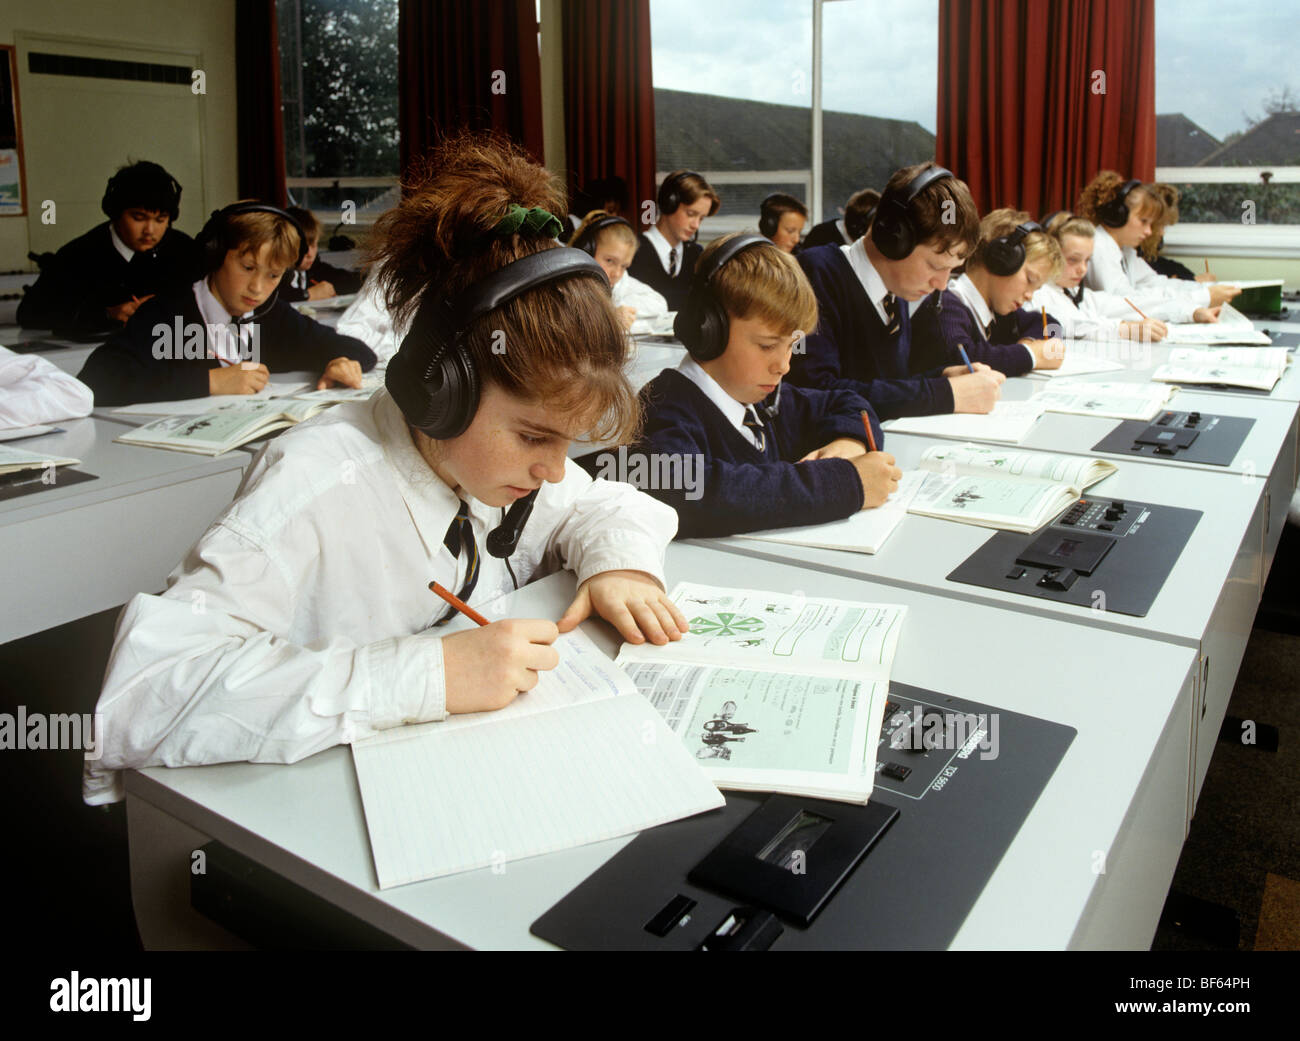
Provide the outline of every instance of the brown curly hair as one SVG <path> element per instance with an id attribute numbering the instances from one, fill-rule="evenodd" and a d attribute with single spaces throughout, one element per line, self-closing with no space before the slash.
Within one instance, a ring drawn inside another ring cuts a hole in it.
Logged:
<path id="1" fill-rule="evenodd" d="M 1076 213 L 1099 227 L 1103 224 L 1100 214 L 1100 209 L 1117 196 L 1126 179 L 1115 171 L 1103 170 L 1082 190 L 1075 208 Z M 1164 207 L 1158 196 L 1152 193 L 1149 185 L 1139 185 L 1128 193 L 1124 201 L 1130 211 L 1137 209 L 1155 225 L 1161 219 Z"/>
<path id="2" fill-rule="evenodd" d="M 455 296 L 475 282 L 526 255 L 561 247 L 554 239 L 517 233 L 504 237 L 489 234 L 512 204 L 563 214 L 567 207 L 561 181 L 503 136 L 482 132 L 465 132 L 443 139 L 404 181 L 402 202 L 377 220 L 370 255 L 380 292 L 398 327 L 410 323 L 429 294 Z M 462 340 L 483 381 L 576 419 L 592 438 L 624 442 L 634 440 L 640 423 L 639 403 L 623 372 L 630 344 L 611 303 L 608 284 L 604 279 L 573 277 L 532 289 L 473 323 Z"/>

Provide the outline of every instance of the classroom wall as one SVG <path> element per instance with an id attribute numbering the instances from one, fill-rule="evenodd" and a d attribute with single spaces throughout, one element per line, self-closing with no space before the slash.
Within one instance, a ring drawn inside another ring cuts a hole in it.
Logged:
<path id="1" fill-rule="evenodd" d="M 235 0 L 207 0 L 203 3 L 179 5 L 172 0 L 5 0 L 5 16 L 0 27 L 0 44 L 13 44 L 22 40 L 75 50 L 80 46 L 110 42 L 127 51 L 146 51 L 152 48 L 193 52 L 206 75 L 206 93 L 198 99 L 202 177 L 198 186 L 184 183 L 180 228 L 194 234 L 210 210 L 236 198 Z M 54 193 L 75 199 L 66 222 L 60 213 L 58 241 L 67 241 L 102 219 L 96 209 L 106 179 L 125 158 L 147 158 L 170 151 L 167 124 L 142 126 L 125 105 L 113 108 L 117 121 L 105 123 L 100 114 L 92 122 L 57 90 L 41 88 L 57 77 L 32 77 L 19 59 L 18 82 L 26 155 L 28 216 L 0 217 L 0 271 L 36 269 L 26 256 L 30 249 L 49 249 L 38 227 L 34 237 L 29 224 L 30 212 L 52 193 L 50 184 L 33 184 L 32 167 L 42 158 L 31 154 L 27 112 L 39 112 L 62 128 L 66 123 L 71 141 L 82 134 L 96 154 L 122 153 L 116 165 L 92 169 L 65 162 L 58 164 L 64 176 L 55 179 Z M 115 82 L 66 79 L 76 84 L 101 83 L 109 91 Z"/>

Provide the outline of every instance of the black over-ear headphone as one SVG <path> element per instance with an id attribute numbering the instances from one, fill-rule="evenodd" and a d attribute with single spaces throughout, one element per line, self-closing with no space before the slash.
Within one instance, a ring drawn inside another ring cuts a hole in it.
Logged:
<path id="1" fill-rule="evenodd" d="M 729 319 L 726 311 L 713 292 L 711 283 L 717 272 L 740 252 L 758 246 L 777 248 L 768 238 L 758 235 L 748 234 L 739 236 L 723 245 L 707 260 L 697 264 L 685 304 L 678 313 L 674 323 L 674 333 L 696 361 L 709 361 L 724 353 L 729 337 Z"/>
<path id="2" fill-rule="evenodd" d="M 1045 232 L 1052 233 L 1051 228 L 1052 223 L 1060 216 L 1073 217 L 1073 212 L 1068 210 L 1058 210 L 1050 213 L 1040 219 L 1038 223 Z"/>
<path id="3" fill-rule="evenodd" d="M 681 194 L 682 182 L 689 177 L 696 177 L 703 181 L 703 176 L 692 170 L 682 170 L 674 173 L 665 179 L 659 189 L 657 199 L 660 216 L 674 213 L 684 201 Z M 711 203 L 709 217 L 717 211 L 718 203 L 714 199 Z"/>
<path id="4" fill-rule="evenodd" d="M 146 162 L 120 168 L 108 181 L 101 203 L 101 211 L 111 219 L 115 218 L 129 206 L 141 200 L 124 197 L 128 183 L 141 177 L 140 167 L 155 168 L 161 174 L 156 183 L 161 186 L 163 177 L 174 200 L 167 210 L 170 219 L 173 223 L 178 217 L 182 188 L 178 181 L 159 165 Z M 145 178 L 152 175 L 144 173 Z"/>
<path id="5" fill-rule="evenodd" d="M 1097 214 L 1103 224 L 1108 227 L 1117 228 L 1123 227 L 1127 223 L 1129 216 L 1129 210 L 1125 201 L 1130 192 L 1141 187 L 1142 181 L 1135 179 L 1130 179 L 1122 184 L 1113 198 L 1098 207 Z"/>
<path id="6" fill-rule="evenodd" d="M 635 233 L 634 229 L 629 221 L 613 214 L 594 220 L 570 243 L 571 247 L 581 249 L 591 256 L 595 257 L 600 232 L 609 227 L 619 224 L 625 225 Z"/>
<path id="7" fill-rule="evenodd" d="M 846 213 L 844 218 L 845 230 L 853 242 L 866 233 L 878 208 L 878 202 L 860 215 L 853 217 Z"/>
<path id="8" fill-rule="evenodd" d="M 1043 232 L 1042 226 L 1032 220 L 1020 224 L 1010 233 L 993 239 L 983 249 L 983 259 L 985 267 L 991 274 L 998 276 L 1008 276 L 1016 274 L 1025 263 L 1026 253 L 1024 242 L 1028 235 Z"/>
<path id="9" fill-rule="evenodd" d="M 583 251 L 559 246 L 519 258 L 470 286 L 454 299 L 427 289 L 402 346 L 386 367 L 385 386 L 409 423 L 437 441 L 457 437 L 469 427 L 479 404 L 480 377 L 473 359 L 463 345 L 465 335 L 478 319 L 526 292 L 577 275 L 596 277 L 606 289 L 609 281 L 600 265 Z"/>
<path id="10" fill-rule="evenodd" d="M 760 205 L 759 231 L 765 238 L 773 239 L 778 230 L 781 213 L 769 211 L 769 208 L 781 193 L 773 193 L 765 198 Z"/>
<path id="11" fill-rule="evenodd" d="M 297 268 L 305 258 L 308 248 L 306 235 L 298 221 L 285 211 L 275 206 L 260 202 L 240 202 L 213 211 L 196 238 L 196 242 L 201 251 L 205 274 L 210 274 L 220 268 L 228 251 L 232 246 L 229 240 L 228 218 L 245 213 L 264 212 L 276 215 L 289 222 L 298 234 L 298 255 L 293 267 Z M 268 303 L 275 298 L 274 292 Z"/>
<path id="12" fill-rule="evenodd" d="M 940 179 L 955 177 L 950 171 L 942 167 L 934 166 L 923 171 L 911 181 L 898 190 L 887 188 L 878 203 L 871 228 L 872 241 L 887 259 L 900 260 L 909 255 L 918 243 L 918 233 L 910 211 L 910 203 L 926 188 Z"/>

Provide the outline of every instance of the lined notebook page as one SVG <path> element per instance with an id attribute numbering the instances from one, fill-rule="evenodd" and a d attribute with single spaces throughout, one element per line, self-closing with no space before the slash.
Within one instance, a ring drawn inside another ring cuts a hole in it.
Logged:
<path id="1" fill-rule="evenodd" d="M 628 834 L 723 805 L 722 796 L 646 699 L 636 693 L 456 730 L 424 728 L 416 739 L 354 745 L 353 750 L 380 889 L 479 868 Z"/>
<path id="2" fill-rule="evenodd" d="M 990 414 L 943 414 L 896 418 L 882 424 L 885 431 L 1006 443 L 1019 443 L 1030 431 L 1044 410 L 1033 401 L 1015 401 L 999 400 Z"/>

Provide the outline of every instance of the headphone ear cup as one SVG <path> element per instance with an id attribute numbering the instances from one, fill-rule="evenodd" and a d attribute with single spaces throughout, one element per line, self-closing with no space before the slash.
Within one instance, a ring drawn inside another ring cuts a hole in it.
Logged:
<path id="1" fill-rule="evenodd" d="M 910 254 L 913 246 L 910 222 L 905 213 L 900 217 L 881 208 L 876 214 L 871 227 L 872 240 L 883 255 L 889 260 L 901 260 Z"/>
<path id="2" fill-rule="evenodd" d="M 778 229 L 778 221 L 774 215 L 768 214 L 760 214 L 759 229 L 761 234 L 770 239 L 773 239 Z"/>
<path id="3" fill-rule="evenodd" d="M 697 357 L 697 351 L 701 342 L 701 318 L 698 294 L 694 287 L 692 287 L 684 304 L 678 312 L 674 321 L 674 335 L 685 346 L 692 357 Z"/>
<path id="4" fill-rule="evenodd" d="M 724 353 L 729 336 L 729 320 L 724 308 L 710 294 L 699 304 L 699 331 L 698 346 L 692 353 L 697 361 L 709 361 L 715 359 Z"/>
<path id="5" fill-rule="evenodd" d="M 458 436 L 468 427 L 477 409 L 480 387 L 478 373 L 465 350 L 457 344 L 447 345 L 440 333 L 433 319 L 426 319 L 413 326 L 386 370 L 385 385 L 408 423 L 435 439 L 443 440 Z"/>
<path id="6" fill-rule="evenodd" d="M 1022 243 L 1012 245 L 1004 236 L 992 241 L 987 248 L 985 256 L 985 266 L 992 275 L 1004 277 L 1014 275 L 1024 264 L 1024 248 Z"/>

